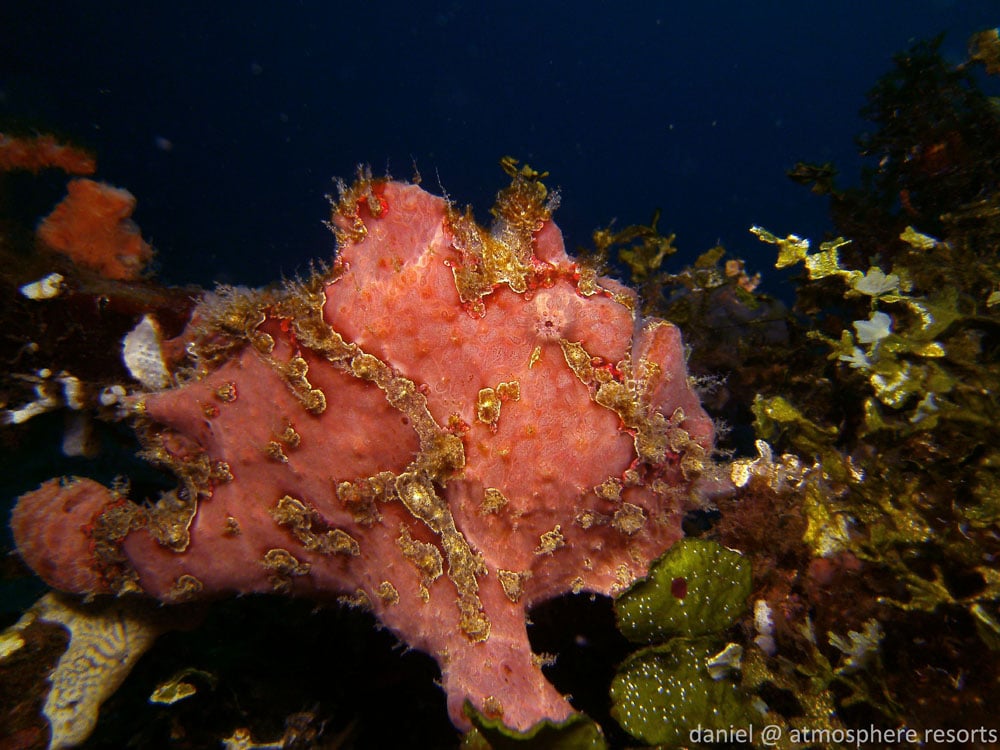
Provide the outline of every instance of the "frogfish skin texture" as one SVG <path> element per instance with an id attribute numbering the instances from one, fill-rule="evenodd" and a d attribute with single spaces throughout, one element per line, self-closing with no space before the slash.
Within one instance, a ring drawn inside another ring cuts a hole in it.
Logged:
<path id="1" fill-rule="evenodd" d="M 415 185 L 366 178 L 344 191 L 331 223 L 340 243 L 336 261 L 307 279 L 260 292 L 224 287 L 204 297 L 181 337 L 164 343 L 174 382 L 167 389 L 130 395 L 130 412 L 149 459 L 177 475 L 179 488 L 146 505 L 88 479 L 53 480 L 20 499 L 11 520 L 19 553 L 54 588 L 81 593 L 147 595 L 168 603 L 254 592 L 348 601 L 368 608 L 404 642 L 437 658 L 453 722 L 466 727 L 465 702 L 517 729 L 569 716 L 572 707 L 545 678 L 529 647 L 524 616 L 532 605 L 566 592 L 615 594 L 646 573 L 650 562 L 681 536 L 680 523 L 713 444 L 713 427 L 689 384 L 679 331 L 667 321 L 640 317 L 633 292 L 568 257 L 543 185 L 520 173 L 499 196 L 491 229 Z"/>

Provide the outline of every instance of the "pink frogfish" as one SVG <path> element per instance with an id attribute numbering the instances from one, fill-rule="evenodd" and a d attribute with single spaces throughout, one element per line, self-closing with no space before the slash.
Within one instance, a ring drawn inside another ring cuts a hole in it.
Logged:
<path id="1" fill-rule="evenodd" d="M 517 729 L 568 717 L 573 709 L 542 673 L 527 636 L 526 613 L 535 604 L 571 591 L 615 595 L 646 574 L 650 563 L 681 536 L 681 518 L 694 502 L 692 488 L 710 464 L 714 428 L 691 385 L 678 328 L 664 320 L 641 317 L 633 291 L 570 258 L 551 216 L 553 200 L 535 174 L 523 169 L 499 195 L 490 229 L 415 185 L 363 177 L 343 192 L 330 221 L 340 243 L 335 262 L 302 279 L 261 291 L 221 288 L 203 297 L 182 336 L 161 343 L 171 382 L 164 388 L 137 388 L 126 401 L 147 458 L 178 476 L 178 487 L 150 504 L 130 500 L 124 484 L 110 488 L 84 478 L 53 480 L 20 498 L 11 521 L 20 556 L 53 588 L 84 594 L 145 595 L 170 603 L 250 593 L 272 593 L 324 600 L 340 598 L 368 608 L 407 645 L 431 653 L 439 663 L 452 721 L 467 728 L 464 703 Z"/>

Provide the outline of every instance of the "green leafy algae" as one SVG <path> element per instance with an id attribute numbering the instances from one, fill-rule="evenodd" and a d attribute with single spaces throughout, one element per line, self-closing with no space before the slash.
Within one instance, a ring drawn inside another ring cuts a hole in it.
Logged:
<path id="1" fill-rule="evenodd" d="M 598 725 L 582 714 L 574 714 L 563 722 L 541 721 L 525 732 L 519 732 L 503 725 L 502 718 L 488 718 L 467 702 L 464 709 L 474 728 L 464 735 L 461 750 L 606 750 L 607 744 Z"/>
<path id="2" fill-rule="evenodd" d="M 643 283 L 659 272 L 666 258 L 675 253 L 677 249 L 672 245 L 675 235 L 663 236 L 656 230 L 661 212 L 657 210 L 648 226 L 634 225 L 613 232 L 611 228 L 596 230 L 593 238 L 597 255 L 605 261 L 613 257 L 628 267 L 632 279 L 638 283 Z"/>
<path id="3" fill-rule="evenodd" d="M 652 565 L 649 576 L 637 582 L 616 600 L 615 609 L 619 629 L 630 640 L 641 643 L 654 643 L 675 636 L 698 636 L 724 630 L 742 613 L 751 590 L 751 573 L 749 564 L 741 555 L 714 542 L 697 539 L 685 539 L 676 543 Z"/>
<path id="4" fill-rule="evenodd" d="M 730 675 L 738 671 L 743 648 L 737 644 L 722 645 L 719 633 L 732 625 L 743 612 L 752 587 L 750 564 L 738 553 L 710 540 L 686 539 L 678 542 L 652 565 L 648 577 L 636 583 L 614 603 L 618 627 L 633 642 L 655 644 L 635 652 L 622 663 L 611 685 L 612 715 L 631 735 L 646 742 L 668 746 L 685 744 L 692 728 L 720 729 L 747 723 L 749 700 Z"/>
<path id="5" fill-rule="evenodd" d="M 644 648 L 630 656 L 620 667 L 611 687 L 612 716 L 631 734 L 644 742 L 671 747 L 689 744 L 689 731 L 697 726 L 706 729 L 724 729 L 749 723 L 747 703 L 738 686 L 728 679 L 713 679 L 706 664 L 717 650 L 714 638 L 676 638 L 665 644 Z"/>

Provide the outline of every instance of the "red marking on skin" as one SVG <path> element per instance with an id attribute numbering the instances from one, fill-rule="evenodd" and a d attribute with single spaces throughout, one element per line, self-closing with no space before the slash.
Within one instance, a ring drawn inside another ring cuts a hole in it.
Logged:
<path id="1" fill-rule="evenodd" d="M 287 337 L 288 341 L 292 347 L 296 349 L 296 356 L 302 356 L 302 352 L 298 348 L 296 332 L 294 328 L 294 319 L 286 318 L 279 319 L 279 328 Z"/>
<path id="2" fill-rule="evenodd" d="M 677 577 L 672 580 L 671 585 L 671 592 L 674 597 L 678 599 L 683 599 L 686 597 L 688 588 L 686 579 L 682 577 Z"/>
<path id="3" fill-rule="evenodd" d="M 389 205 L 384 196 L 384 192 L 385 188 L 383 184 L 373 184 L 372 195 L 363 195 L 358 199 L 358 203 L 364 206 L 372 216 L 380 219 L 385 217 L 389 210 Z M 374 197 L 378 201 L 379 207 L 377 211 L 373 211 L 369 203 L 370 197 Z"/>

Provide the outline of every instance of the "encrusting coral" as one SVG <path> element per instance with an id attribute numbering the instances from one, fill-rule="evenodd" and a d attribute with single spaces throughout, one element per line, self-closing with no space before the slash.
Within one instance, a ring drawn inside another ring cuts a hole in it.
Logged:
<path id="1" fill-rule="evenodd" d="M 554 204 L 536 172 L 507 163 L 513 184 L 499 195 L 491 231 L 414 185 L 362 177 L 342 194 L 331 222 L 341 244 L 334 266 L 273 292 L 223 288 L 203 299 L 181 337 L 163 344 L 176 384 L 164 390 L 134 393 L 127 401 L 149 459 L 178 475 L 179 487 L 146 507 L 89 479 L 53 480 L 20 499 L 11 521 L 20 554 L 52 587 L 87 594 L 142 592 L 169 603 L 255 591 L 321 598 L 339 597 L 372 610 L 401 640 L 436 656 L 454 723 L 467 727 L 464 703 L 519 730 L 572 713 L 568 702 L 544 678 L 526 637 L 525 615 L 529 606 L 567 591 L 617 594 L 646 573 L 650 561 L 681 536 L 681 519 L 709 470 L 714 428 L 689 383 L 678 329 L 663 320 L 641 318 L 634 292 L 572 261 L 550 216 Z"/>
<path id="2" fill-rule="evenodd" d="M 80 178 L 70 181 L 68 188 L 69 194 L 40 225 L 38 235 L 41 241 L 50 248 L 71 258 L 80 265 L 91 268 L 112 279 L 136 279 L 143 267 L 152 258 L 153 250 L 143 239 L 136 225 L 130 218 L 136 205 L 135 197 L 125 190 L 92 180 Z"/>
<path id="3" fill-rule="evenodd" d="M 66 630 L 69 640 L 68 647 L 46 677 L 51 686 L 41 711 L 49 724 L 51 733 L 48 746 L 51 750 L 77 746 L 87 739 L 96 724 L 100 706 L 121 684 L 137 661 L 166 627 L 166 622 L 147 603 L 132 599 L 107 600 L 87 606 L 73 597 L 49 591 L 15 624 L 0 634 L 0 643 L 11 643 L 9 648 L 0 648 L 0 665 L 17 657 L 26 644 L 20 635 L 34 626 L 36 622 L 57 624 Z M 24 730 L 22 739 L 27 743 L 31 733 Z M 23 746 L 14 740 L 16 748 Z"/>
<path id="4" fill-rule="evenodd" d="M 0 172 L 18 170 L 37 172 L 47 168 L 57 168 L 69 174 L 81 175 L 92 174 L 96 169 L 96 161 L 91 154 L 80 148 L 67 143 L 61 143 L 52 135 L 41 135 L 29 137 L 21 137 L 0 133 Z"/>

